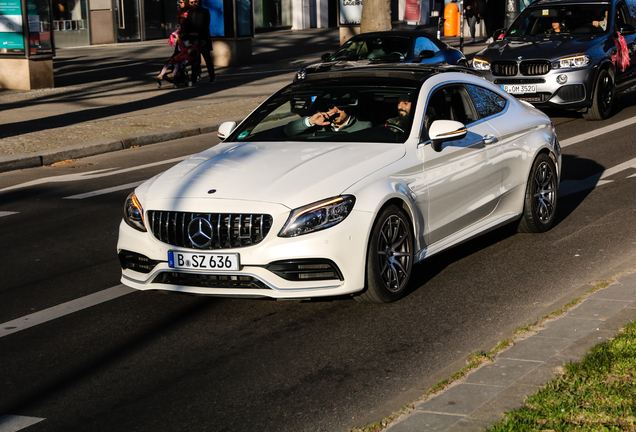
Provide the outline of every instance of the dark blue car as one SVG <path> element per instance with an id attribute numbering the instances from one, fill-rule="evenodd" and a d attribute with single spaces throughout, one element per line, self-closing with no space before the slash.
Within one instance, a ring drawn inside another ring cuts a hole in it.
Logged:
<path id="1" fill-rule="evenodd" d="M 386 63 L 410 63 L 456 65 L 467 66 L 468 62 L 461 52 L 423 31 L 413 30 L 373 32 L 360 34 L 353 37 L 340 47 L 335 54 L 325 53 L 321 58 L 322 62 L 308 66 L 296 74 L 294 81 L 302 80 L 309 73 L 320 72 L 369 64 Z"/>

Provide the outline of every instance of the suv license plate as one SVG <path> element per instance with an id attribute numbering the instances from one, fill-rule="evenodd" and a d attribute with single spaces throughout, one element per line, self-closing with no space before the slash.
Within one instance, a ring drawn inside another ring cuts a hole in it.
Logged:
<path id="1" fill-rule="evenodd" d="M 536 85 L 502 85 L 503 90 L 511 94 L 519 94 L 532 93 L 536 93 Z"/>
<path id="2" fill-rule="evenodd" d="M 172 251 L 168 251 L 168 263 L 170 268 L 213 271 L 239 271 L 239 254 L 235 253 L 193 253 Z"/>

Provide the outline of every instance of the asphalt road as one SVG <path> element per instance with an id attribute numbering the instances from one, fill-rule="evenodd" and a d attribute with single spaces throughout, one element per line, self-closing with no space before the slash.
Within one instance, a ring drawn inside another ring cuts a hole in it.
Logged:
<path id="1" fill-rule="evenodd" d="M 425 261 L 415 268 L 408 296 L 392 305 L 372 306 L 345 299 L 296 302 L 205 298 L 135 291 L 56 318 L 62 304 L 119 286 L 119 269 L 115 248 L 125 196 L 139 183 L 175 163 L 174 159 L 199 151 L 219 141 L 213 136 L 201 136 L 87 158 L 70 164 L 0 174 L 0 260 L 3 272 L 0 287 L 0 376 L 0 416 L 15 415 L 38 421 L 28 431 L 291 431 L 341 431 L 380 420 L 423 394 L 431 385 L 460 368 L 469 353 L 491 348 L 518 327 L 532 322 L 580 295 L 591 281 L 602 279 L 636 263 L 636 148 L 632 145 L 636 124 L 613 126 L 636 116 L 635 106 L 622 105 L 612 120 L 588 123 L 575 114 L 551 113 L 564 149 L 562 186 L 557 225 L 544 235 L 518 234 L 508 226 Z M 599 137 L 581 141 L 575 138 L 608 127 Z M 44 322 L 21 331 L 11 332 L 39 319 Z"/>

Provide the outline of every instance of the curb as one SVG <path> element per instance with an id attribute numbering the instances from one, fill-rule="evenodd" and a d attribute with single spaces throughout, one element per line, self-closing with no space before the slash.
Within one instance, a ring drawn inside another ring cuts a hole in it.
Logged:
<path id="1" fill-rule="evenodd" d="M 42 167 L 66 160 L 86 157 L 146 145 L 165 142 L 178 139 L 216 132 L 220 124 L 215 123 L 198 127 L 144 133 L 125 136 L 120 139 L 101 139 L 81 144 L 77 144 L 54 149 L 35 152 L 31 154 L 23 153 L 5 156 L 0 156 L 0 173 L 29 168 Z"/>

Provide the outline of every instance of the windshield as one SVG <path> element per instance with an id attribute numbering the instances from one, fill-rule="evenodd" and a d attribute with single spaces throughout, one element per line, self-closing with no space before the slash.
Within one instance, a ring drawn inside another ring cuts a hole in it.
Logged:
<path id="1" fill-rule="evenodd" d="M 602 33 L 607 31 L 609 4 L 584 4 L 582 5 L 570 5 L 529 8 L 525 9 L 508 30 L 506 37 L 517 37 L 547 35 L 546 37 L 561 34 L 587 34 Z"/>
<path id="2" fill-rule="evenodd" d="M 341 85 L 327 86 L 313 86 L 305 84 L 288 87 L 270 98 L 249 116 L 231 135 L 226 141 L 280 141 L 371 142 L 392 143 L 405 142 L 411 127 L 418 89 L 415 85 L 409 86 L 387 86 L 371 85 L 345 86 Z"/>
<path id="3" fill-rule="evenodd" d="M 369 59 L 387 59 L 398 55 L 407 58 L 411 50 L 412 40 L 408 37 L 386 36 L 380 37 L 355 37 L 346 42 L 332 57 L 332 61 L 339 60 L 344 60 L 353 61 Z"/>

